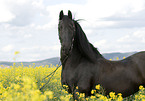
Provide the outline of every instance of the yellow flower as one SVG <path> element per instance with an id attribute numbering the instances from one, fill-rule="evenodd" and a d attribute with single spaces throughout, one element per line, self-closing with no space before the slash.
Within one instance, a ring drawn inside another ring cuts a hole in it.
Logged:
<path id="1" fill-rule="evenodd" d="M 88 99 L 90 98 L 86 98 L 86 101 L 90 100 Z"/>
<path id="2" fill-rule="evenodd" d="M 100 90 L 100 84 L 98 84 L 98 86 L 97 84 L 95 88 L 98 90 Z"/>
<path id="3" fill-rule="evenodd" d="M 76 92 L 77 95 L 79 95 L 79 92 Z"/>
<path id="4" fill-rule="evenodd" d="M 85 97 L 85 93 L 80 93 L 80 97 Z"/>
<path id="5" fill-rule="evenodd" d="M 40 95 L 40 99 L 43 100 L 47 99 L 46 98 L 46 96 L 44 95 Z"/>
<path id="6" fill-rule="evenodd" d="M 118 96 L 122 96 L 122 94 L 120 93 L 118 93 Z"/>
<path id="7" fill-rule="evenodd" d="M 96 93 L 95 96 L 100 97 L 103 95 Z"/>
<path id="8" fill-rule="evenodd" d="M 78 86 L 75 88 L 78 89 Z"/>
<path id="9" fill-rule="evenodd" d="M 65 100 L 65 97 L 64 96 L 60 96 L 60 99 L 63 101 Z"/>
<path id="10" fill-rule="evenodd" d="M 135 99 L 138 99 L 139 97 L 139 95 L 135 95 Z"/>
<path id="11" fill-rule="evenodd" d="M 101 95 L 99 99 L 105 101 L 107 100 L 108 101 L 106 96 Z"/>
<path id="12" fill-rule="evenodd" d="M 118 99 L 116 100 L 120 101 L 123 101 L 123 98 L 121 93 L 118 93 Z"/>
<path id="13" fill-rule="evenodd" d="M 139 87 L 139 90 L 144 89 L 144 88 L 141 84 Z"/>
<path id="14" fill-rule="evenodd" d="M 49 96 L 49 99 L 52 99 L 53 97 L 53 92 L 51 91 L 46 91 L 44 94 Z"/>
<path id="15" fill-rule="evenodd" d="M 13 66 L 17 65 L 15 64 L 17 63 L 13 63 Z"/>
<path id="16" fill-rule="evenodd" d="M 20 52 L 19 51 L 15 51 L 14 54 L 15 55 L 19 54 Z"/>
<path id="17" fill-rule="evenodd" d="M 64 88 L 68 88 L 68 85 L 63 85 Z"/>
<path id="18" fill-rule="evenodd" d="M 20 85 L 16 84 L 14 86 L 15 91 L 16 89 L 17 91 L 20 87 Z"/>
<path id="19" fill-rule="evenodd" d="M 96 93 L 96 90 L 92 90 L 91 93 L 92 94 Z"/>
<path id="20" fill-rule="evenodd" d="M 97 98 L 94 96 L 89 97 L 92 99 L 93 99 Z"/>
<path id="21" fill-rule="evenodd" d="M 69 96 L 66 95 L 66 97 L 62 96 L 60 96 L 61 101 L 69 101 L 70 97 L 69 99 Z"/>
<path id="22" fill-rule="evenodd" d="M 113 100 L 115 97 L 115 92 L 110 92 L 109 95 Z"/>
<path id="23" fill-rule="evenodd" d="M 115 59 L 119 60 L 119 57 L 118 57 Z"/>

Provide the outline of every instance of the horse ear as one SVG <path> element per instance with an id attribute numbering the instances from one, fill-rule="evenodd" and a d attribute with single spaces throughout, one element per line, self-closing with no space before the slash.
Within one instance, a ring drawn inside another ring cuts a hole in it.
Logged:
<path id="1" fill-rule="evenodd" d="M 63 20 L 62 19 L 64 15 L 63 10 L 61 10 L 59 16 L 59 20 Z"/>
<path id="2" fill-rule="evenodd" d="M 68 16 L 71 20 L 72 18 L 72 14 L 70 10 L 68 10 Z"/>

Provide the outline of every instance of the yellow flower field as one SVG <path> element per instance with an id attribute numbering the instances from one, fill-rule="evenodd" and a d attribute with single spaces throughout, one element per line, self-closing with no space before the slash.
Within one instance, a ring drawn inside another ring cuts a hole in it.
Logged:
<path id="1" fill-rule="evenodd" d="M 69 94 L 62 88 L 60 79 L 61 67 L 60 67 L 50 81 L 43 89 L 43 91 L 40 91 L 39 88 L 41 88 L 48 80 L 48 78 L 44 79 L 43 78 L 56 69 L 56 67 L 51 65 L 51 66 L 45 65 L 47 66 L 43 66 L 35 67 L 35 63 L 33 66 L 25 67 L 24 67 L 22 63 L 21 66 L 16 66 L 15 62 L 14 65 L 9 68 L 0 68 L 0 101 L 72 101 L 73 99 L 71 94 Z M 109 92 L 111 93 L 107 96 L 102 95 L 104 91 L 103 92 L 103 88 L 99 85 L 96 85 L 96 89 L 92 90 L 92 92 L 90 93 L 94 94 L 94 95 L 88 98 L 84 98 L 85 94 L 77 92 L 80 101 L 97 101 L 95 100 L 102 101 L 115 101 L 130 100 L 141 101 L 145 101 L 145 90 L 143 86 L 141 86 L 139 87 L 140 91 L 137 94 L 130 97 L 124 99 L 122 98 L 122 94 L 116 94 L 113 92 Z M 68 86 L 63 85 L 66 87 Z M 78 89 L 78 87 L 75 88 Z M 95 93 L 98 92 L 100 93 Z"/>

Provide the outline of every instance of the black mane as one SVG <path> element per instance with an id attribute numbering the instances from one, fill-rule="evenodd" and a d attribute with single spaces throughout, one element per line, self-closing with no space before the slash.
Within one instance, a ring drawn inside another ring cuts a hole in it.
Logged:
<path id="1" fill-rule="evenodd" d="M 96 62 L 96 59 L 100 57 L 103 57 L 99 52 L 97 49 L 98 48 L 96 48 L 90 43 L 89 42 L 84 32 L 78 22 L 79 21 L 76 21 L 74 20 L 75 25 L 76 29 L 76 37 L 77 43 L 76 41 L 79 50 L 81 53 L 81 55 L 85 56 L 85 57 L 89 59 L 87 60 L 90 60 L 92 62 Z"/>

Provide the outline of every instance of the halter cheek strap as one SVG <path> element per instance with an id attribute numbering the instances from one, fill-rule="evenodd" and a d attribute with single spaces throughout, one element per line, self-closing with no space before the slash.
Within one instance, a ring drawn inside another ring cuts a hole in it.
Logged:
<path id="1" fill-rule="evenodd" d="M 72 43 L 70 48 L 69 49 L 68 54 L 65 54 L 65 57 L 62 62 L 63 63 L 67 60 L 71 53 L 73 48 L 73 44 L 75 39 L 74 40 L 75 36 L 74 38 L 76 31 L 75 26 L 73 22 L 74 33 L 73 34 L 72 42 L 70 43 Z"/>

